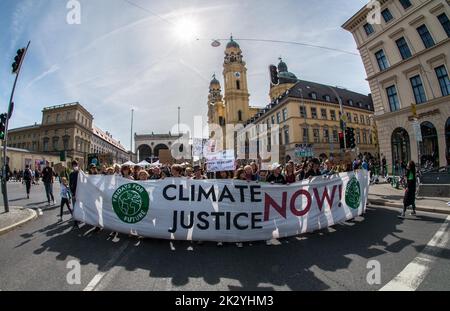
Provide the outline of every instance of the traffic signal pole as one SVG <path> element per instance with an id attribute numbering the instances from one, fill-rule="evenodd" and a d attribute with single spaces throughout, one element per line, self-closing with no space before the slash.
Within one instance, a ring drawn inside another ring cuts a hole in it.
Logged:
<path id="1" fill-rule="evenodd" d="M 27 52 L 30 45 L 31 41 L 29 41 L 22 56 L 17 70 L 15 79 L 12 90 L 8 108 L 8 113 L 5 124 L 5 136 L 3 142 L 3 167 L 1 183 L 2 192 L 3 196 L 5 213 L 9 213 L 9 206 L 7 190 L 7 174 L 9 173 L 7 170 L 7 156 L 8 134 L 8 130 L 9 120 L 11 116 L 9 113 L 13 110 L 9 108 L 13 105 L 14 94 L 21 68 Z"/>

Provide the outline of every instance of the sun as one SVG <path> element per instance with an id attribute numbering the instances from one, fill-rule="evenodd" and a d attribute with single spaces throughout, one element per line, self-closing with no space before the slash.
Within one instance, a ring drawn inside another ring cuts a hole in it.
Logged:
<path id="1" fill-rule="evenodd" d="M 198 39 L 199 31 L 199 26 L 197 22 L 192 18 L 188 18 L 184 17 L 175 22 L 174 29 L 174 34 L 176 38 L 180 41 L 186 42 L 190 42 L 195 40 Z"/>

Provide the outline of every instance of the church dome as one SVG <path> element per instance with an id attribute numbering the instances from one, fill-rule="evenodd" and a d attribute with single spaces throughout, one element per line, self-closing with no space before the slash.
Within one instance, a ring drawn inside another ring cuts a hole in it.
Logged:
<path id="1" fill-rule="evenodd" d="M 288 83 L 295 83 L 299 80 L 298 79 L 295 74 L 292 73 L 288 71 L 288 67 L 286 63 L 282 61 L 281 57 L 280 59 L 280 63 L 278 65 L 278 75 L 281 84 Z"/>
<path id="2" fill-rule="evenodd" d="M 288 72 L 288 68 L 286 63 L 282 61 L 281 57 L 280 59 L 280 63 L 278 65 L 278 71 L 281 72 Z"/>
<path id="3" fill-rule="evenodd" d="M 216 78 L 215 74 L 214 74 L 212 79 L 210 83 L 210 86 L 217 85 L 220 87 L 220 83 Z"/>
<path id="4" fill-rule="evenodd" d="M 235 41 L 234 40 L 232 36 L 231 35 L 230 41 L 227 45 L 226 47 L 227 49 L 231 48 L 235 48 L 240 49 L 240 48 L 239 44 Z"/>

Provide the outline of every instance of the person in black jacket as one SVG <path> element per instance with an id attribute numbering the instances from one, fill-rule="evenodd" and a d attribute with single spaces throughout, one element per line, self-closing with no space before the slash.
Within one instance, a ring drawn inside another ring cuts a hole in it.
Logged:
<path id="1" fill-rule="evenodd" d="M 29 199 L 31 186 L 32 178 L 33 178 L 31 168 L 30 170 L 29 165 L 26 165 L 24 172 L 24 177 L 23 177 L 26 187 L 27 199 Z"/>
<path id="2" fill-rule="evenodd" d="M 73 171 L 69 174 L 69 186 L 72 196 L 72 206 L 74 206 L 76 199 L 76 191 L 78 178 L 79 170 L 79 165 L 77 161 L 75 160 L 73 161 L 72 162 L 72 167 Z"/>
<path id="3" fill-rule="evenodd" d="M 72 161 L 72 167 L 73 171 L 69 174 L 69 188 L 71 193 L 72 201 L 72 207 L 74 212 L 74 208 L 75 210 L 76 194 L 77 184 L 79 172 L 79 166 L 78 162 L 76 160 Z M 79 225 L 78 221 L 74 221 L 74 227 L 79 227 Z"/>
<path id="4" fill-rule="evenodd" d="M 50 205 L 50 200 L 52 200 L 54 205 L 55 201 L 53 193 L 53 185 L 54 181 L 55 173 L 52 167 L 48 164 L 47 165 L 43 170 L 42 175 L 42 180 L 44 184 L 47 198 L 48 201 L 48 205 Z"/>
<path id="5" fill-rule="evenodd" d="M 406 172 L 405 176 L 407 181 L 407 189 L 406 189 L 404 198 L 403 203 L 404 206 L 402 214 L 398 217 L 403 218 L 404 218 L 406 214 L 406 211 L 409 206 L 412 206 L 412 215 L 416 215 L 415 196 L 416 198 L 416 169 L 415 162 L 411 161 L 407 164 L 406 168 Z"/>

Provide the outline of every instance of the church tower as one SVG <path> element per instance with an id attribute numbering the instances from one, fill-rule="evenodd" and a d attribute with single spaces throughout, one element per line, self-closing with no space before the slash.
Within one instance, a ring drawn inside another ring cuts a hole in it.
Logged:
<path id="1" fill-rule="evenodd" d="M 221 125 L 223 132 L 226 122 L 226 113 L 222 95 L 220 82 L 217 80 L 215 74 L 214 74 L 209 86 L 208 105 L 208 124 L 212 124 Z M 213 129 L 210 129 L 210 138 L 212 135 Z"/>
<path id="2" fill-rule="evenodd" d="M 248 91 L 247 76 L 247 71 L 246 64 L 243 60 L 242 52 L 238 43 L 234 41 L 232 35 L 226 47 L 225 54 L 223 76 L 224 74 L 225 94 L 226 122 L 230 124 L 237 124 L 246 122 L 250 118 L 249 99 L 250 95 Z"/>

